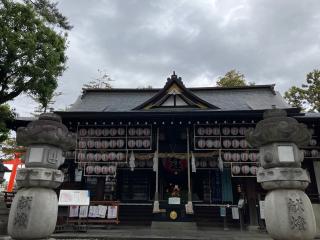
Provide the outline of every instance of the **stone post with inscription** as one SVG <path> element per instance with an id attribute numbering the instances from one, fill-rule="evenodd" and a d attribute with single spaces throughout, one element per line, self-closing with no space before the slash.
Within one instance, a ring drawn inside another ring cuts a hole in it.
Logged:
<path id="1" fill-rule="evenodd" d="M 267 110 L 264 114 L 264 120 L 260 121 L 254 130 L 247 133 L 246 137 L 248 142 L 255 147 L 259 147 L 260 157 L 259 161 L 261 166 L 258 170 L 257 175 L 257 181 L 261 184 L 263 188 L 269 191 L 266 196 L 265 201 L 265 219 L 268 232 L 272 238 L 279 240 L 306 240 L 315 238 L 316 228 L 315 217 L 310 200 L 304 191 L 311 181 L 307 171 L 301 168 L 301 163 L 304 157 L 302 152 L 298 147 L 307 146 L 312 136 L 304 124 L 299 123 L 293 118 L 287 117 L 286 111 L 278 109 Z"/>
<path id="2" fill-rule="evenodd" d="M 46 239 L 53 233 L 56 224 L 58 209 L 58 201 L 56 192 L 53 189 L 58 187 L 63 181 L 64 175 L 58 168 L 64 161 L 63 150 L 74 148 L 75 138 L 73 134 L 69 133 L 67 127 L 62 124 L 61 118 L 57 115 L 50 113 L 41 114 L 39 119 L 30 123 L 25 127 L 19 128 L 17 132 L 17 144 L 26 146 L 27 150 L 25 160 L 25 168 L 18 170 L 16 180 L 18 191 L 13 200 L 10 211 L 8 223 L 8 233 L 14 239 Z"/>

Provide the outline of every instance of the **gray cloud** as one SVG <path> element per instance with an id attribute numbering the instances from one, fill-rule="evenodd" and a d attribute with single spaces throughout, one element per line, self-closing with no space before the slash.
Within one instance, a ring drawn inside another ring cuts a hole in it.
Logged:
<path id="1" fill-rule="evenodd" d="M 102 69 L 107 71 L 115 81 L 113 87 L 138 87 L 150 85 L 161 88 L 165 83 L 167 77 L 174 70 L 181 76 L 187 86 L 213 86 L 217 77 L 234 68 L 245 74 L 247 80 L 261 84 L 267 84 L 276 83 L 278 91 L 283 92 L 293 85 L 301 85 L 305 78 L 306 73 L 320 67 L 320 38 L 319 15 L 320 4 L 319 0 L 285 0 L 281 1 L 273 0 L 239 0 L 217 1 L 210 0 L 188 1 L 179 1 L 163 0 L 157 1 L 139 0 L 98 0 L 94 1 L 80 0 L 60 1 L 59 6 L 61 10 L 70 20 L 74 27 L 69 36 L 70 44 L 68 51 L 69 59 L 68 63 L 69 67 L 60 80 L 59 90 L 65 94 L 57 99 L 56 108 L 63 108 L 73 102 L 80 93 L 82 85 L 98 75 L 96 69 Z M 16 101 L 15 105 L 19 108 L 21 101 Z"/>

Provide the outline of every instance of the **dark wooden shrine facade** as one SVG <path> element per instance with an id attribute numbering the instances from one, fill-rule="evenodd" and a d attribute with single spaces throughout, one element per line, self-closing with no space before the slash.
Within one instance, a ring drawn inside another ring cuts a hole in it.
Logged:
<path id="1" fill-rule="evenodd" d="M 177 185 L 181 202 L 176 221 L 195 221 L 199 223 L 208 221 L 214 224 L 222 223 L 219 208 L 226 205 L 237 206 L 239 198 L 245 198 L 245 223 L 257 224 L 259 217 L 258 204 L 264 197 L 265 193 L 256 182 L 255 176 L 258 165 L 258 151 L 247 144 L 244 135 L 247 130 L 255 127 L 256 123 L 261 120 L 264 111 L 273 107 L 285 109 L 289 115 L 308 125 L 313 136 L 309 146 L 305 150 L 304 168 L 308 169 L 312 182 L 306 191 L 313 201 L 319 201 L 319 187 L 320 179 L 316 179 L 315 166 L 320 157 L 319 137 L 320 133 L 318 114 L 305 114 L 287 104 L 275 90 L 273 85 L 254 86 L 230 88 L 186 88 L 180 79 L 174 73 L 162 89 L 84 89 L 83 93 L 68 111 L 57 112 L 71 131 L 77 133 L 77 148 L 66 154 L 66 162 L 61 168 L 66 174 L 65 182 L 60 188 L 67 189 L 89 189 L 92 200 L 120 200 L 120 222 L 149 223 L 153 220 L 166 220 L 171 221 L 169 216 L 164 213 L 161 219 L 152 213 L 156 187 L 156 175 L 154 170 L 159 169 L 159 195 L 160 209 L 169 211 L 168 198 L 175 194 L 173 188 Z M 188 199 L 188 191 L 191 191 L 194 213 L 191 217 L 185 214 L 184 207 Z M 155 167 L 154 152 L 158 152 L 158 160 Z M 190 183 L 188 186 L 188 171 L 190 171 Z"/>

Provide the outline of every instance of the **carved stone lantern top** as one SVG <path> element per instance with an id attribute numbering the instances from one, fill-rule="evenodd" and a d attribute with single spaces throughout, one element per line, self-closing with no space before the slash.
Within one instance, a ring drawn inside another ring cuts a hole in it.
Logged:
<path id="1" fill-rule="evenodd" d="M 53 113 L 45 113 L 40 115 L 39 120 L 34 121 L 29 123 L 26 127 L 22 127 L 18 128 L 17 133 L 17 143 L 24 146 L 37 145 L 51 145 L 55 146 L 64 150 L 75 148 L 76 139 L 74 134 L 69 132 L 66 126 L 62 124 L 61 117 Z"/>
<path id="2" fill-rule="evenodd" d="M 254 147 L 259 147 L 276 142 L 291 142 L 295 144 L 300 147 L 307 146 L 311 138 L 311 135 L 307 128 L 304 124 L 300 123 L 295 119 L 287 116 L 286 111 L 281 109 L 272 109 L 266 111 L 263 115 L 264 120 L 261 121 L 257 124 L 255 129 L 249 132 L 247 132 L 246 137 L 247 141 Z"/>

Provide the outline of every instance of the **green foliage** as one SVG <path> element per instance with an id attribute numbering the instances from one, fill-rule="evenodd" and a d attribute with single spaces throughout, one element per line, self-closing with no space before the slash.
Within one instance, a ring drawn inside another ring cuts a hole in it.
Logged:
<path id="1" fill-rule="evenodd" d="M 14 117 L 14 113 L 13 112 L 7 104 L 4 104 L 0 105 L 0 143 L 7 139 L 9 135 L 9 131 L 11 131 L 7 128 L 7 124 L 13 121 Z"/>
<path id="2" fill-rule="evenodd" d="M 295 107 L 298 107 L 305 110 L 314 111 L 320 112 L 320 70 L 316 69 L 306 75 L 306 84 L 302 84 L 301 88 L 294 86 L 289 89 L 285 94 L 284 96 L 288 103 Z"/>
<path id="3" fill-rule="evenodd" d="M 57 79 L 65 69 L 66 55 L 65 57 L 66 41 L 67 34 L 61 30 L 59 34 L 56 30 L 63 29 L 70 29 L 66 22 L 60 18 L 58 12 L 54 12 L 55 5 L 50 5 L 48 1 L 44 0 L 32 1 L 25 1 L 25 3 L 14 2 L 11 0 L 0 0 L 0 92 L 0 105 L 13 99 L 22 93 L 28 93 L 34 96 L 40 95 L 50 97 L 57 87 Z"/>
<path id="4" fill-rule="evenodd" d="M 220 87 L 234 87 L 247 86 L 246 79 L 245 81 L 245 76 L 239 72 L 238 72 L 235 70 L 231 70 L 225 74 L 225 76 L 219 78 L 219 79 L 216 84 Z"/>

